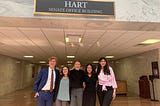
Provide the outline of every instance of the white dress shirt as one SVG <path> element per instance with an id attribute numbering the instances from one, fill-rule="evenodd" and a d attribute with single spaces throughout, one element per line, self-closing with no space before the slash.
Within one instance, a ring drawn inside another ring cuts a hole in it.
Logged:
<path id="1" fill-rule="evenodd" d="M 50 85 L 51 81 L 51 76 L 52 70 L 49 66 L 48 71 L 48 77 L 47 81 L 45 85 L 42 89 L 43 90 L 50 90 L 50 86 L 51 84 Z M 55 84 L 56 74 L 54 69 L 53 68 L 53 73 L 54 77 L 53 82 L 53 90 L 55 86 Z"/>

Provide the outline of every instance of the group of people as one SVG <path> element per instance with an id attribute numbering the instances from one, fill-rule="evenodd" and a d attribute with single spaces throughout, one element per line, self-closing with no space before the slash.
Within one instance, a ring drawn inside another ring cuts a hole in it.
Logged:
<path id="1" fill-rule="evenodd" d="M 107 58 L 101 57 L 99 61 L 97 68 L 95 70 L 92 64 L 87 64 L 84 72 L 81 68 L 81 64 L 79 60 L 74 62 L 74 67 L 71 71 L 68 66 L 66 66 L 62 67 L 61 73 L 60 71 L 56 69 L 56 65 L 57 61 L 56 57 L 52 57 L 50 58 L 49 59 L 49 67 L 47 68 L 41 69 L 34 83 L 35 98 L 36 98 L 38 106 L 53 106 L 53 102 L 55 102 L 56 106 L 69 106 L 67 105 L 74 106 L 96 106 L 96 93 L 97 93 L 100 105 L 101 106 L 110 106 L 112 100 L 115 99 L 116 95 L 116 91 L 117 85 L 115 78 L 115 76 L 113 70 L 109 65 L 106 59 Z"/>

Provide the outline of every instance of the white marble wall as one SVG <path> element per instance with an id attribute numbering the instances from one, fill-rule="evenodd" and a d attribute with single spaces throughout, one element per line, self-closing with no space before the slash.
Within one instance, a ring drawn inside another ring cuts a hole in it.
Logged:
<path id="1" fill-rule="evenodd" d="M 34 5 L 34 0 L 0 0 L 0 16 L 16 17 L 31 17 L 35 16 L 33 14 L 34 8 L 33 3 Z"/>
<path id="2" fill-rule="evenodd" d="M 125 80 L 127 81 L 128 95 L 131 96 L 138 96 L 139 94 L 139 83 L 138 81 L 140 76 L 145 75 L 149 76 L 150 75 L 152 74 L 152 70 L 151 63 L 153 61 L 159 61 L 160 64 L 159 57 L 159 55 L 160 53 L 158 49 L 156 50 L 149 51 L 141 54 L 140 54 L 133 56 L 128 57 L 118 60 L 113 63 L 115 63 L 114 67 L 115 73 L 117 80 Z M 155 81 L 155 85 L 156 99 L 159 99 L 160 101 L 160 91 L 158 90 L 160 87 L 160 79 L 156 79 Z M 153 98 L 152 93 L 152 87 L 151 89 L 151 95 Z M 151 87 L 153 86 L 149 86 Z"/>
<path id="3" fill-rule="evenodd" d="M 116 6 L 116 20 L 121 21 L 131 21 L 148 22 L 160 22 L 160 11 L 159 13 L 160 7 L 160 0 L 115 0 Z"/>
<path id="4" fill-rule="evenodd" d="M 116 16 L 115 20 L 118 21 L 131 21 L 148 22 L 160 22 L 160 11 L 159 13 L 160 7 L 160 0 L 114 0 L 115 2 L 115 6 Z M 40 17 L 47 18 L 50 16 L 34 16 L 33 11 L 34 13 L 34 0 L 0 0 L 0 16 L 18 17 Z M 50 18 L 52 18 L 51 16 Z"/>

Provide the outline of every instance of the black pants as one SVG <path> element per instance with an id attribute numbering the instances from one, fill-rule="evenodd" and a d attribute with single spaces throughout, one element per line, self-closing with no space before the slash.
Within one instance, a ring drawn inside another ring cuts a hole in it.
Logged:
<path id="1" fill-rule="evenodd" d="M 111 86 L 106 86 L 107 91 L 102 91 L 102 85 L 98 85 L 97 88 L 97 93 L 99 100 L 100 106 L 110 106 L 112 99 L 113 91 L 113 87 Z"/>
<path id="2" fill-rule="evenodd" d="M 96 106 L 96 91 L 90 91 L 84 90 L 83 95 L 83 101 L 82 106 Z"/>

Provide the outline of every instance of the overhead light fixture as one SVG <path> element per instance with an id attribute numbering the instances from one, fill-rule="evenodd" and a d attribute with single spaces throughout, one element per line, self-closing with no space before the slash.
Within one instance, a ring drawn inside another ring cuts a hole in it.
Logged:
<path id="1" fill-rule="evenodd" d="M 73 61 L 67 61 L 68 64 L 73 63 Z"/>
<path id="2" fill-rule="evenodd" d="M 67 37 L 65 38 L 66 42 L 69 42 L 69 37 Z"/>
<path id="3" fill-rule="evenodd" d="M 100 43 L 98 42 L 96 43 L 98 47 L 100 47 Z"/>
<path id="4" fill-rule="evenodd" d="M 26 58 L 34 58 L 34 56 L 23 56 Z"/>
<path id="5" fill-rule="evenodd" d="M 21 61 L 16 61 L 17 64 L 21 63 Z"/>
<path id="6" fill-rule="evenodd" d="M 93 61 L 93 63 L 98 64 L 96 63 L 100 63 L 97 61 Z"/>
<path id="7" fill-rule="evenodd" d="M 114 56 L 109 55 L 104 58 L 106 58 L 111 59 L 109 58 L 114 58 Z"/>
<path id="8" fill-rule="evenodd" d="M 75 58 L 75 56 L 67 56 L 67 58 Z"/>
<path id="9" fill-rule="evenodd" d="M 79 44 L 81 42 L 82 38 L 79 38 Z"/>
<path id="10" fill-rule="evenodd" d="M 152 44 L 160 42 L 160 39 L 150 39 L 146 40 L 140 43 L 145 44 Z"/>
<path id="11" fill-rule="evenodd" d="M 45 61 L 39 61 L 39 63 L 44 64 L 47 62 Z"/>
<path id="12" fill-rule="evenodd" d="M 74 47 L 75 46 L 72 42 L 71 45 L 71 47 Z"/>
<path id="13" fill-rule="evenodd" d="M 68 64 L 68 66 L 71 66 L 73 64 Z"/>
<path id="14" fill-rule="evenodd" d="M 118 64 L 121 62 L 117 61 L 114 63 Z"/>
<path id="15" fill-rule="evenodd" d="M 65 38 L 65 40 L 68 44 L 68 42 L 73 43 L 80 43 L 82 39 L 81 36 L 82 35 L 79 35 L 67 34 Z"/>

